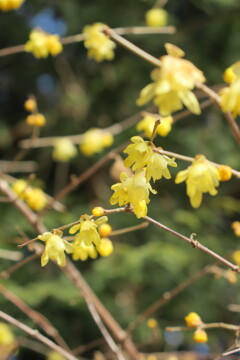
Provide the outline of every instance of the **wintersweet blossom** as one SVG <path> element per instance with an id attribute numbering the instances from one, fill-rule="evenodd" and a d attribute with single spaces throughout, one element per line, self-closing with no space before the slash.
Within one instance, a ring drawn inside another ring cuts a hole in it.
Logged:
<path id="1" fill-rule="evenodd" d="M 45 125 L 46 121 L 46 119 L 44 115 L 40 113 L 34 113 L 29 115 L 28 115 L 26 119 L 27 124 L 31 126 L 41 127 Z"/>
<path id="2" fill-rule="evenodd" d="M 194 328 L 202 324 L 202 321 L 200 317 L 197 313 L 193 312 L 190 312 L 185 318 L 186 323 L 188 327 L 193 328 Z"/>
<path id="3" fill-rule="evenodd" d="M 78 241 L 77 241 L 73 243 L 73 250 L 72 257 L 74 261 L 79 260 L 84 261 L 88 259 L 89 257 L 93 259 L 97 258 L 97 253 L 96 249 L 93 244 L 86 246 L 84 242 L 79 243 Z"/>
<path id="4" fill-rule="evenodd" d="M 146 167 L 146 177 L 147 181 L 150 181 L 152 177 L 154 181 L 163 177 L 168 179 L 172 177 L 168 169 L 168 166 L 176 167 L 177 165 L 174 160 L 165 155 L 161 155 L 153 151 L 153 144 L 148 141 L 144 141 L 141 137 L 135 136 L 131 138 L 133 144 L 128 145 L 124 152 L 130 155 L 125 159 L 124 164 L 127 168 L 131 166 L 134 171 Z"/>
<path id="5" fill-rule="evenodd" d="M 62 138 L 62 139 L 57 140 L 54 144 L 52 155 L 52 156 L 55 161 L 67 162 L 73 158 L 77 155 L 77 149 L 74 145 L 70 139 L 66 138 Z"/>
<path id="6" fill-rule="evenodd" d="M 88 49 L 88 57 L 93 59 L 97 61 L 97 62 L 101 62 L 104 60 L 112 60 L 114 57 L 114 51 L 113 51 L 116 46 L 116 45 L 109 37 L 105 35 L 102 31 L 103 28 L 107 26 L 102 23 L 96 23 L 92 25 L 85 26 L 83 30 L 83 33 L 85 36 L 84 46 Z"/>
<path id="7" fill-rule="evenodd" d="M 37 105 L 36 101 L 33 97 L 29 97 L 24 103 L 24 109 L 27 111 L 31 112 L 35 112 L 37 109 Z"/>
<path id="8" fill-rule="evenodd" d="M 165 26 L 167 23 L 167 19 L 168 15 L 166 11 L 164 9 L 158 8 L 154 8 L 147 11 L 145 16 L 146 18 L 146 23 L 148 26 L 157 27 Z"/>
<path id="9" fill-rule="evenodd" d="M 96 128 L 94 128 L 89 130 L 83 134 L 83 138 L 80 145 L 80 149 L 83 154 L 87 156 L 91 156 L 96 153 L 102 152 L 104 148 L 107 147 L 111 146 L 114 140 L 112 134 L 108 132 L 106 132 Z"/>
<path id="10" fill-rule="evenodd" d="M 12 185 L 12 189 L 15 194 L 22 199 L 24 199 L 24 193 L 26 189 L 28 186 L 28 182 L 26 180 L 22 179 L 19 179 L 15 181 Z"/>
<path id="11" fill-rule="evenodd" d="M 0 322 L 0 346 L 2 345 L 7 346 L 13 343 L 14 341 L 14 336 L 10 328 L 6 323 Z"/>
<path id="12" fill-rule="evenodd" d="M 85 214 L 80 217 L 80 223 L 70 228 L 69 233 L 74 235 L 77 231 L 78 232 L 75 237 L 75 245 L 83 243 L 87 246 L 89 246 L 93 243 L 97 246 L 100 242 L 100 236 L 97 230 L 98 226 L 107 222 L 108 218 L 105 216 L 99 218 L 95 220 L 90 217 L 89 215 Z"/>
<path id="13" fill-rule="evenodd" d="M 225 71 L 229 70 L 228 71 L 224 77 L 230 85 L 230 86 L 224 88 L 220 90 L 221 102 L 221 107 L 224 112 L 231 112 L 233 115 L 235 117 L 240 114 L 240 62 L 237 62 Z"/>
<path id="14" fill-rule="evenodd" d="M 0 0 L 0 10 L 4 11 L 15 10 L 19 8 L 24 2 L 26 0 Z"/>
<path id="15" fill-rule="evenodd" d="M 203 73 L 189 61 L 181 57 L 184 56 L 184 52 L 179 48 L 171 44 L 167 44 L 165 45 L 168 55 L 160 57 L 161 63 L 161 68 L 153 70 L 152 75 L 153 82 L 144 87 L 141 92 L 137 104 L 141 106 L 153 99 L 154 104 L 158 106 L 160 114 L 163 116 L 171 115 L 174 111 L 181 110 L 184 104 L 192 113 L 198 114 L 201 112 L 198 101 L 195 95 L 192 91 L 196 84 L 197 83 L 203 83 L 205 80 Z"/>
<path id="16" fill-rule="evenodd" d="M 154 190 L 153 190 L 149 182 L 147 182 L 145 174 L 145 169 L 143 169 L 138 171 L 130 177 L 125 173 L 121 173 L 120 178 L 120 183 L 114 184 L 111 188 L 114 192 L 110 199 L 110 203 L 113 205 L 117 203 L 121 206 L 129 203 L 132 205 L 134 213 L 139 218 L 147 216 L 147 204 L 150 202 L 149 197 L 149 191 L 155 194 L 158 193 Z"/>
<path id="17" fill-rule="evenodd" d="M 194 333 L 193 339 L 195 342 L 202 343 L 206 343 L 208 341 L 208 337 L 206 331 L 202 329 L 197 329 Z"/>
<path id="18" fill-rule="evenodd" d="M 112 241 L 110 239 L 106 238 L 101 238 L 101 240 L 98 246 L 97 245 L 97 250 L 100 255 L 104 257 L 107 257 L 111 255 L 113 251 L 114 250 Z"/>
<path id="19" fill-rule="evenodd" d="M 238 237 L 240 237 L 240 221 L 234 221 L 231 225 L 232 229 L 234 230 L 234 234 Z"/>
<path id="20" fill-rule="evenodd" d="M 59 352 L 53 351 L 52 351 L 48 353 L 46 360 L 66 360 L 66 358 L 62 356 Z"/>
<path id="21" fill-rule="evenodd" d="M 49 232 L 45 232 L 44 234 L 38 236 L 38 239 L 43 241 L 46 243 L 44 252 L 43 253 L 41 257 L 41 266 L 45 266 L 49 261 L 50 259 L 56 261 L 59 266 L 65 266 L 66 264 L 66 260 L 65 253 L 63 252 L 72 253 L 73 251 L 73 245 L 67 242 L 66 240 L 62 239 L 62 232 L 58 230 L 56 230 L 52 232 L 54 233 Z"/>
<path id="22" fill-rule="evenodd" d="M 30 37 L 29 41 L 25 44 L 25 51 L 33 53 L 33 55 L 37 58 L 46 58 L 49 54 L 53 56 L 55 56 L 62 52 L 62 44 L 61 44 L 59 36 L 56 34 L 52 35 L 43 31 L 40 29 L 36 29 L 32 30 L 29 37 Z"/>
<path id="23" fill-rule="evenodd" d="M 221 165 L 218 169 L 218 170 L 220 177 L 220 181 L 227 181 L 231 179 L 232 177 L 232 168 L 230 166 L 226 165 Z"/>
<path id="24" fill-rule="evenodd" d="M 177 184 L 182 182 L 186 180 L 187 190 L 187 195 L 189 196 L 191 204 L 194 208 L 198 208 L 201 204 L 202 200 L 202 193 L 210 193 L 210 195 L 216 195 L 217 193 L 216 187 L 219 185 L 220 176 L 217 167 L 212 164 L 208 161 L 204 155 L 197 155 L 194 160 L 191 166 L 190 166 L 185 170 L 178 173 L 175 181 Z"/>
<path id="25" fill-rule="evenodd" d="M 109 236 L 111 234 L 112 230 L 112 228 L 110 224 L 106 223 L 107 224 L 103 224 L 99 226 L 98 231 L 101 237 L 105 238 Z"/>
<path id="26" fill-rule="evenodd" d="M 159 115 L 157 116 L 154 114 L 147 113 L 143 118 L 137 125 L 136 127 L 137 131 L 143 131 L 145 136 L 149 138 L 151 138 L 155 124 L 156 120 L 159 119 Z M 166 117 L 161 117 L 160 122 L 156 129 L 156 134 L 160 135 L 160 136 L 164 137 L 168 135 L 172 128 L 173 118 L 170 116 Z"/>
<path id="27" fill-rule="evenodd" d="M 45 193 L 39 188 L 37 188 L 27 187 L 25 191 L 24 190 L 23 198 L 30 208 L 35 211 L 39 211 L 43 209 L 47 204 L 47 197 Z"/>

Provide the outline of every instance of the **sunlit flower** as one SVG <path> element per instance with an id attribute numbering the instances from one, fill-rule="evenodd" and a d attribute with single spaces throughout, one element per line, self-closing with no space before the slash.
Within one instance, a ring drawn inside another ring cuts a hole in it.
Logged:
<path id="1" fill-rule="evenodd" d="M 234 221 L 232 224 L 232 229 L 233 229 L 236 236 L 239 237 L 240 237 L 240 221 Z"/>
<path id="2" fill-rule="evenodd" d="M 156 191 L 152 189 L 151 185 L 147 182 L 145 174 L 145 169 L 139 171 L 135 174 L 130 177 L 125 173 L 121 173 L 120 178 L 121 183 L 117 183 L 112 186 L 111 189 L 114 190 L 114 193 L 110 199 L 110 203 L 113 205 L 117 203 L 121 206 L 131 203 L 134 212 L 138 218 L 145 217 L 147 214 L 147 204 L 150 202 L 149 197 L 149 190 L 156 195 Z"/>
<path id="3" fill-rule="evenodd" d="M 27 111 L 32 112 L 36 111 L 37 107 L 37 105 L 36 100 L 32 97 L 28 98 L 24 103 L 24 109 Z"/>
<path id="4" fill-rule="evenodd" d="M 66 259 L 64 251 L 68 253 L 72 253 L 73 251 L 73 245 L 67 242 L 66 240 L 62 239 L 62 232 L 56 229 L 53 233 L 49 232 L 45 232 L 44 234 L 38 236 L 38 239 L 43 241 L 46 243 L 44 252 L 43 253 L 41 257 L 41 265 L 44 266 L 48 263 L 49 260 L 53 260 L 56 261 L 59 266 L 65 266 L 66 264 Z"/>
<path id="5" fill-rule="evenodd" d="M 197 313 L 193 312 L 192 312 L 188 314 L 185 318 L 186 323 L 188 327 L 193 328 L 194 328 L 200 325 L 201 323 L 202 325 L 202 321 L 200 317 Z"/>
<path id="6" fill-rule="evenodd" d="M 47 358 L 47 360 L 66 360 L 66 358 L 64 357 L 59 353 L 55 351 L 50 351 L 52 352 L 48 353 Z"/>
<path id="7" fill-rule="evenodd" d="M 128 167 L 132 166 L 133 171 L 146 167 L 146 178 L 148 182 L 152 177 L 154 181 L 163 177 L 168 179 L 172 177 L 169 171 L 167 166 L 171 166 L 176 167 L 177 165 L 174 160 L 165 155 L 162 155 L 158 153 L 153 151 L 152 145 L 149 141 L 144 141 L 140 136 L 135 136 L 131 138 L 133 144 L 128 145 L 124 152 L 130 155 L 124 160 L 124 165 Z"/>
<path id="8" fill-rule="evenodd" d="M 76 156 L 77 154 L 77 149 L 69 138 L 63 138 L 58 140 L 54 143 L 53 153 L 52 154 L 53 159 L 57 161 L 66 162 L 70 160 Z"/>
<path id="9" fill-rule="evenodd" d="M 112 241 L 110 239 L 106 238 L 101 238 L 99 245 L 97 246 L 97 250 L 100 255 L 104 257 L 107 257 L 111 255 L 113 251 L 114 250 Z"/>
<path id="10" fill-rule="evenodd" d="M 230 84 L 237 79 L 240 75 L 240 61 L 238 61 L 225 70 L 224 75 L 223 73 L 223 78 L 226 83 Z"/>
<path id="11" fill-rule="evenodd" d="M 99 218 L 95 220 L 93 219 L 88 215 L 82 215 L 80 218 L 80 223 L 70 228 L 69 232 L 70 234 L 74 234 L 78 231 L 80 231 L 76 234 L 75 241 L 75 245 L 80 244 L 83 242 L 86 246 L 90 246 L 93 242 L 97 246 L 100 242 L 100 236 L 97 230 L 98 226 L 108 221 L 108 218 L 105 216 Z"/>
<path id="12" fill-rule="evenodd" d="M 154 318 L 149 318 L 147 321 L 147 327 L 151 329 L 154 329 L 158 327 L 158 323 L 156 319 Z"/>
<path id="13" fill-rule="evenodd" d="M 189 196 L 191 204 L 194 208 L 200 207 L 202 200 L 202 193 L 210 193 L 210 195 L 216 195 L 217 193 L 216 187 L 219 185 L 220 176 L 217 168 L 208 161 L 204 155 L 197 155 L 194 160 L 191 166 L 190 166 L 185 170 L 178 173 L 175 181 L 177 184 L 182 182 L 186 180 L 187 190 L 187 195 Z"/>
<path id="14" fill-rule="evenodd" d="M 95 207 L 94 209 L 93 207 L 92 214 L 92 215 L 96 217 L 101 216 L 105 215 L 104 214 L 104 209 L 101 207 Z"/>
<path id="15" fill-rule="evenodd" d="M 31 52 L 37 58 L 46 58 L 50 53 L 50 55 L 55 56 L 62 52 L 62 44 L 61 44 L 59 36 L 56 34 L 52 35 L 48 33 L 44 32 L 40 29 L 35 29 L 31 31 L 30 35 L 30 39 L 25 45 L 25 51 L 27 52 Z"/>
<path id="16" fill-rule="evenodd" d="M 144 131 L 144 135 L 149 138 L 151 138 L 152 134 L 155 124 L 156 120 L 159 119 L 159 115 L 158 117 L 154 114 L 150 114 L 150 113 L 145 115 L 143 119 L 137 124 L 136 129 L 139 131 Z M 161 136 L 163 137 L 167 136 L 170 131 L 171 131 L 172 127 L 173 120 L 171 116 L 167 116 L 169 117 L 163 117 L 160 119 L 161 123 L 157 126 L 156 133 Z"/>
<path id="17" fill-rule="evenodd" d="M 208 337 L 206 331 L 201 329 L 197 329 L 194 333 L 193 339 L 195 342 L 202 343 L 206 343 L 208 341 Z"/>
<path id="18" fill-rule="evenodd" d="M 110 224 L 106 223 L 107 224 L 103 224 L 99 226 L 98 231 L 100 236 L 104 238 L 109 236 L 110 235 L 112 231 L 112 226 L 111 228 Z"/>
<path id="19" fill-rule="evenodd" d="M 83 138 L 80 145 L 80 149 L 83 154 L 87 156 L 92 156 L 93 154 L 101 152 L 106 147 L 108 147 L 112 145 L 114 139 L 113 138 L 112 134 L 101 130 L 96 128 L 89 130 L 83 134 Z"/>
<path id="20" fill-rule="evenodd" d="M 196 84 L 197 83 L 203 83 L 205 80 L 203 73 L 189 61 L 181 58 L 185 54 L 182 50 L 175 46 L 170 44 L 165 45 L 168 55 L 161 57 L 161 68 L 153 70 L 152 75 L 153 82 L 144 87 L 141 92 L 137 104 L 141 106 L 153 99 L 154 104 L 158 106 L 160 114 L 163 116 L 171 115 L 174 111 L 181 110 L 184 104 L 192 113 L 198 114 L 201 112 L 197 98 L 192 91 Z"/>
<path id="21" fill-rule="evenodd" d="M 0 10 L 5 11 L 13 10 L 17 9 L 22 5 L 25 0 L 0 0 Z"/>
<path id="22" fill-rule="evenodd" d="M 157 27 L 165 26 L 167 23 L 167 19 L 168 15 L 166 11 L 164 9 L 158 8 L 153 8 L 146 12 L 146 23 L 148 26 Z"/>
<path id="23" fill-rule="evenodd" d="M 105 25 L 101 23 L 96 23 L 92 25 L 85 26 L 83 30 L 83 33 L 85 36 L 84 46 L 88 49 L 88 57 L 100 62 L 104 60 L 112 60 L 114 57 L 114 51 L 113 51 L 116 46 L 116 44 L 107 36 L 102 32 L 102 29 L 107 25 Z"/>
<path id="24" fill-rule="evenodd" d="M 232 257 L 235 263 L 239 266 L 240 266 L 240 250 L 237 250 L 233 252 Z"/>
<path id="25" fill-rule="evenodd" d="M 88 259 L 89 257 L 93 259 L 97 258 L 97 253 L 96 249 L 93 244 L 86 246 L 84 242 L 79 243 L 79 241 L 77 241 L 77 242 L 73 244 L 73 250 L 72 257 L 74 261 L 79 260 L 84 261 Z"/>
<path id="26" fill-rule="evenodd" d="M 46 121 L 46 119 L 44 115 L 40 113 L 34 113 L 29 115 L 28 115 L 26 119 L 27 124 L 31 126 L 41 127 L 45 125 Z"/>
<path id="27" fill-rule="evenodd" d="M 28 186 L 28 182 L 26 180 L 22 179 L 19 179 L 15 181 L 12 185 L 12 189 L 16 195 L 19 195 L 17 196 L 23 199 L 24 197 L 24 193 L 26 189 Z"/>
<path id="28" fill-rule="evenodd" d="M 37 188 L 27 187 L 25 191 L 24 192 L 23 197 L 26 202 L 31 209 L 35 211 L 39 211 L 43 209 L 47 204 L 47 198 L 45 193 L 39 188 Z"/>
<path id="29" fill-rule="evenodd" d="M 227 181 L 231 179 L 232 177 L 232 168 L 226 165 L 221 165 L 218 169 L 218 170 L 220 177 L 220 181 Z"/>
<path id="30" fill-rule="evenodd" d="M 14 341 L 14 336 L 10 328 L 6 323 L 0 322 L 0 345 L 7 345 L 5 346 L 12 344 Z"/>

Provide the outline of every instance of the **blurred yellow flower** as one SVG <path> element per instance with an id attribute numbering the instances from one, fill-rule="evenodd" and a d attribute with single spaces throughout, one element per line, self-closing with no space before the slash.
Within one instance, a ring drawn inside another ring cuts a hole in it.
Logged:
<path id="1" fill-rule="evenodd" d="M 217 193 L 216 187 L 219 185 L 220 176 L 217 168 L 208 161 L 204 155 L 197 155 L 191 165 L 185 170 L 178 173 L 174 183 L 180 183 L 186 180 L 187 190 L 187 195 L 189 196 L 191 204 L 194 208 L 198 208 L 201 204 L 202 200 L 202 193 L 210 193 L 210 195 L 216 195 Z"/>
<path id="2" fill-rule="evenodd" d="M 208 341 L 208 337 L 206 331 L 201 329 L 197 329 L 194 333 L 193 339 L 195 342 L 202 343 L 206 343 Z"/>
<path id="3" fill-rule="evenodd" d="M 223 112 L 231 112 L 234 117 L 235 117 L 240 114 L 240 77 L 237 77 L 230 85 L 229 87 L 224 88 L 220 90 L 221 102 L 221 107 Z"/>
<path id="4" fill-rule="evenodd" d="M 25 0 L 0 0 L 0 10 L 5 11 L 13 10 L 17 9 L 23 4 Z"/>
<path id="5" fill-rule="evenodd" d="M 84 242 L 79 243 L 79 241 L 73 243 L 73 250 L 72 257 L 74 261 L 79 260 L 84 261 L 88 259 L 88 257 L 92 258 L 93 259 L 97 258 L 97 253 L 96 249 L 93 244 L 86 246 Z"/>
<path id="6" fill-rule="evenodd" d="M 48 360 L 66 360 L 66 358 L 64 357 L 59 353 L 55 351 L 52 351 L 48 354 L 47 359 Z"/>
<path id="7" fill-rule="evenodd" d="M 43 241 L 46 243 L 44 252 L 43 253 L 41 257 L 41 266 L 45 266 L 49 261 L 50 259 L 56 261 L 59 266 L 65 266 L 66 264 L 66 259 L 64 251 L 68 253 L 72 253 L 73 251 L 73 245 L 67 242 L 66 240 L 62 239 L 62 232 L 58 230 L 56 230 L 52 232 L 54 233 L 49 232 L 45 232 L 44 234 L 38 236 L 38 239 Z"/>
<path id="8" fill-rule="evenodd" d="M 12 185 L 12 189 L 15 194 L 19 197 L 23 199 L 24 197 L 24 193 L 26 189 L 28 186 L 28 182 L 26 180 L 22 179 L 19 179 L 15 181 Z"/>
<path id="9" fill-rule="evenodd" d="M 195 95 L 191 90 L 195 87 L 196 83 L 203 83 L 205 80 L 203 73 L 189 61 L 181 58 L 185 54 L 182 50 L 171 44 L 166 44 L 165 46 L 169 55 L 161 56 L 161 68 L 153 70 L 152 75 L 153 82 L 144 87 L 140 93 L 140 96 L 136 103 L 141 106 L 153 99 L 154 104 L 158 106 L 160 114 L 163 116 L 169 116 L 175 111 L 182 109 L 184 104 L 192 113 L 198 114 L 201 112 L 198 101 Z"/>
<path id="10" fill-rule="evenodd" d="M 30 37 L 29 41 L 25 44 L 25 51 L 33 53 L 33 55 L 37 58 L 46 58 L 49 54 L 53 56 L 55 56 L 62 52 L 62 44 L 61 44 L 59 36 L 56 34 L 52 35 L 43 31 L 40 29 L 36 29 L 32 30 L 29 37 Z"/>
<path id="11" fill-rule="evenodd" d="M 153 329 L 158 327 L 158 323 L 156 319 L 154 318 L 149 318 L 147 321 L 147 327 L 148 327 L 152 329 Z"/>
<path id="12" fill-rule="evenodd" d="M 231 224 L 233 231 L 234 229 L 234 234 L 238 237 L 240 237 L 240 222 L 238 221 L 236 221 L 232 223 L 232 226 Z"/>
<path id="13" fill-rule="evenodd" d="M 188 327 L 193 328 L 194 328 L 200 325 L 201 323 L 202 325 L 202 321 L 200 317 L 197 313 L 193 312 L 190 312 L 185 318 L 186 323 Z"/>
<path id="14" fill-rule="evenodd" d="M 112 241 L 110 239 L 106 238 L 101 238 L 99 245 L 97 246 L 97 250 L 100 255 L 104 257 L 107 257 L 111 255 L 113 251 L 114 250 Z"/>
<path id="15" fill-rule="evenodd" d="M 28 98 L 24 103 L 24 109 L 27 111 L 32 112 L 36 111 L 37 107 L 37 105 L 36 100 L 32 97 Z"/>
<path id="16" fill-rule="evenodd" d="M 0 345 L 7 345 L 5 346 L 12 344 L 14 341 L 14 336 L 10 328 L 6 323 L 0 322 Z"/>
<path id="17" fill-rule="evenodd" d="M 233 252 L 232 257 L 235 263 L 239 266 L 240 266 L 240 250 L 237 250 Z"/>
<path id="18" fill-rule="evenodd" d="M 81 144 L 79 145 L 82 153 L 87 156 L 92 156 L 93 154 L 101 152 L 106 147 L 107 147 L 111 146 L 114 140 L 114 139 L 111 133 L 106 132 L 96 128 L 89 130 L 83 134 L 83 138 Z"/>
<path id="19" fill-rule="evenodd" d="M 113 51 L 116 46 L 116 44 L 110 39 L 101 31 L 106 25 L 102 23 L 96 23 L 92 25 L 85 26 L 83 30 L 83 33 L 85 36 L 84 46 L 88 49 L 88 57 L 93 59 L 97 61 L 97 62 L 101 62 L 104 60 L 112 60 L 114 57 L 114 51 Z"/>
<path id="20" fill-rule="evenodd" d="M 240 61 L 238 61 L 225 70 L 224 74 L 223 75 L 223 79 L 226 83 L 230 84 L 237 79 L 240 75 Z"/>
<path id="21" fill-rule="evenodd" d="M 28 125 L 32 126 L 41 127 L 45 125 L 46 121 L 46 119 L 44 115 L 40 113 L 34 113 L 32 114 L 27 116 L 26 121 Z"/>
<path id="22" fill-rule="evenodd" d="M 110 235 L 112 231 L 112 226 L 111 228 L 110 224 L 106 223 L 107 224 L 103 224 L 99 226 L 98 231 L 100 236 L 104 238 L 109 236 Z"/>
<path id="23" fill-rule="evenodd" d="M 101 207 L 95 207 L 94 209 L 93 207 L 92 214 L 92 215 L 96 217 L 101 216 L 105 215 L 104 214 L 104 209 Z"/>
<path id="24" fill-rule="evenodd" d="M 151 185 L 147 182 L 145 174 L 145 169 L 139 171 L 135 174 L 130 177 L 125 173 L 121 173 L 120 178 L 121 183 L 117 183 L 112 186 L 111 189 L 114 190 L 114 193 L 110 199 L 110 203 L 113 205 L 117 203 L 121 206 L 131 203 L 133 210 L 135 214 L 138 218 L 145 217 L 147 214 L 147 204 L 150 202 L 149 197 L 149 190 L 156 195 L 156 191 L 152 189 Z"/>
<path id="25" fill-rule="evenodd" d="M 78 231 L 80 231 L 76 234 L 75 241 L 75 245 L 80 244 L 83 242 L 86 246 L 90 246 L 93 242 L 97 246 L 100 242 L 100 236 L 97 230 L 98 226 L 107 222 L 108 218 L 105 216 L 101 217 L 96 220 L 92 219 L 89 215 L 85 214 L 80 217 L 80 223 L 70 228 L 69 232 L 70 234 L 74 234 Z"/>
<path id="26" fill-rule="evenodd" d="M 43 209 L 47 204 L 47 198 L 45 193 L 39 188 L 37 188 L 27 187 L 25 191 L 24 192 L 23 197 L 27 204 L 31 209 L 35 211 L 39 211 Z"/>
<path id="27" fill-rule="evenodd" d="M 166 11 L 164 9 L 158 8 L 153 8 L 146 12 L 146 16 L 145 14 L 146 19 L 146 23 L 148 26 L 157 27 L 161 27 L 166 25 L 167 23 L 167 19 L 168 15 Z"/>
<path id="28" fill-rule="evenodd" d="M 67 162 L 73 158 L 77 155 L 77 149 L 74 145 L 70 139 L 66 138 L 62 138 L 62 139 L 57 140 L 54 144 L 52 156 L 55 161 Z"/>
<path id="29" fill-rule="evenodd" d="M 220 181 L 227 181 L 231 179 L 232 177 L 232 168 L 229 166 L 225 165 L 221 165 L 218 169 L 218 170 L 220 177 Z"/>
<path id="30" fill-rule="evenodd" d="M 133 144 L 128 145 L 124 152 L 130 155 L 125 159 L 124 164 L 127 168 L 131 166 L 134 171 L 146 167 L 146 177 L 147 181 L 150 181 L 152 177 L 154 181 L 163 177 L 167 179 L 171 178 L 171 175 L 168 169 L 168 166 L 176 167 L 177 165 L 174 160 L 165 155 L 161 155 L 158 153 L 154 152 L 152 148 L 153 144 L 147 141 L 144 141 L 140 136 L 135 136 L 131 138 Z"/>
<path id="31" fill-rule="evenodd" d="M 138 123 L 136 127 L 137 131 L 144 131 L 144 135 L 149 138 L 151 138 L 152 134 L 157 118 L 159 119 L 159 116 L 154 115 L 156 114 L 150 114 L 150 113 L 145 115 L 143 119 Z M 170 116 L 167 117 L 163 117 L 160 119 L 161 123 L 157 126 L 156 133 L 161 136 L 164 137 L 168 135 L 172 128 L 173 118 Z"/>

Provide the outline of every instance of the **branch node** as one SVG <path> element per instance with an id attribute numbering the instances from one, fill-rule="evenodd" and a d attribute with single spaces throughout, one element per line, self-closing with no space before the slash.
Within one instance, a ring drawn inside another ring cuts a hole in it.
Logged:
<path id="1" fill-rule="evenodd" d="M 198 248 L 199 246 L 199 242 L 193 238 L 198 235 L 196 233 L 192 233 L 190 236 L 191 242 L 192 247 L 194 248 Z"/>

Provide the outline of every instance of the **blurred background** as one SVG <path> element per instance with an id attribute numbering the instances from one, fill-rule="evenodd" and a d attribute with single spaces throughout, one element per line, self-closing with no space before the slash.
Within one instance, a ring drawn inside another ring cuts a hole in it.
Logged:
<path id="1" fill-rule="evenodd" d="M 0 151 L 2 160 L 11 161 L 19 151 L 18 144 L 20 140 L 29 138 L 31 130 L 24 120 L 28 114 L 22 105 L 30 94 L 36 96 L 40 112 L 46 116 L 47 124 L 41 131 L 41 136 L 63 136 L 80 134 L 92 127 L 104 128 L 122 121 L 143 109 L 135 105 L 140 91 L 150 80 L 151 65 L 117 45 L 115 60 L 108 62 L 98 63 L 87 58 L 87 52 L 82 43 L 64 45 L 64 51 L 58 56 L 38 60 L 28 53 L 21 53 L 0 58 Z M 112 238 L 115 252 L 107 258 L 75 262 L 93 289 L 124 329 L 139 314 L 169 290 L 207 265 L 215 261 L 164 231 L 150 225 L 145 229 Z M 169 0 L 165 7 L 169 15 L 168 24 L 176 26 L 177 32 L 173 35 L 127 35 L 128 39 L 156 57 L 165 54 L 164 43 L 171 42 L 184 49 L 187 58 L 204 72 L 209 86 L 223 84 L 222 72 L 234 62 L 239 60 L 240 4 L 238 0 Z M 233 334 L 224 330 L 209 330 L 209 343 L 200 345 L 193 342 L 191 332 L 165 333 L 165 326 L 184 325 L 184 316 L 194 310 L 207 322 L 226 322 L 239 324 L 240 314 L 229 310 L 229 305 L 239 303 L 239 282 L 231 283 L 225 278 L 207 274 L 153 315 L 158 323 L 157 331 L 150 329 L 145 320 L 133 331 L 133 340 L 144 353 L 168 351 L 193 350 L 202 354 L 223 351 L 234 342 Z M 95 1 L 67 0 L 31 1 L 27 0 L 19 10 L 0 14 L 0 49 L 25 43 L 32 28 L 39 27 L 48 32 L 66 36 L 81 33 L 84 26 L 96 22 L 103 22 L 112 27 L 141 26 L 145 24 L 145 14 L 155 3 L 151 0 L 115 0 Z M 173 180 L 162 180 L 154 185 L 159 194 L 152 196 L 148 215 L 187 236 L 195 232 L 199 241 L 223 256 L 228 256 L 240 245 L 231 228 L 231 222 L 239 220 L 240 204 L 240 189 L 237 181 L 234 177 L 230 182 L 220 184 L 218 197 L 205 196 L 200 209 L 193 210 L 185 193 L 185 184 L 175 185 Z M 83 300 L 70 282 L 51 261 L 44 269 L 36 259 L 3 281 L 4 285 L 29 305 L 43 314 L 54 324 L 71 348 L 91 342 L 101 336 Z M 191 115 L 177 122 L 168 137 L 156 139 L 156 144 L 167 150 L 191 156 L 201 153 L 213 161 L 229 165 L 239 170 L 239 149 L 225 120 L 218 108 L 212 104 L 198 116 Z M 111 185 L 117 181 L 111 175 L 113 160 L 109 162 L 90 179 L 62 200 L 67 209 L 63 214 L 51 209 L 44 217 L 45 226 L 51 229 L 77 220 L 81 214 L 89 213 L 95 205 L 110 208 Z M 109 151 L 86 158 L 81 153 L 69 163 L 62 163 L 52 160 L 52 147 L 29 150 L 24 159 L 33 161 L 37 164 L 36 183 L 48 194 L 52 196 L 69 182 L 71 174 L 79 175 Z M 0 203 L 0 248 L 15 251 L 19 235 L 14 226 L 18 225 L 31 239 L 38 235 L 11 204 Z M 34 350 L 34 345 L 17 329 L 13 329 L 22 344 L 17 355 L 17 359 L 45 359 L 44 351 L 40 349 Z M 113 230 L 139 224 L 140 220 L 125 214 L 115 214 L 109 218 Z M 31 327 L 37 326 L 1 295 L 0 308 Z M 112 148 L 116 148 L 138 132 L 133 126 L 116 136 Z M 12 260 L 1 258 L 0 272 L 14 264 Z M 99 345 L 82 354 L 86 358 L 93 358 L 96 349 L 105 350 Z M 171 171 L 174 179 L 177 172 L 189 165 L 178 160 L 178 168 Z M 18 172 L 10 175 L 26 179 L 29 174 Z M 31 253 L 25 248 L 20 252 L 25 257 Z"/>

